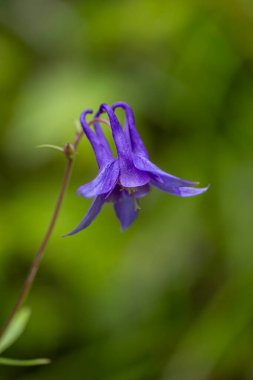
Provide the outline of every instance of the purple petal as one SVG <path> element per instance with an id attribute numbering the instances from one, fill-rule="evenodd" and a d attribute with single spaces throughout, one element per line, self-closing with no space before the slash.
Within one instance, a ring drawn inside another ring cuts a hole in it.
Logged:
<path id="1" fill-rule="evenodd" d="M 122 194 L 122 187 L 118 185 L 116 185 L 114 189 L 110 193 L 105 196 L 105 202 L 110 202 L 114 203 L 118 201 L 121 198 Z"/>
<path id="2" fill-rule="evenodd" d="M 102 129 L 99 122 L 95 122 L 94 125 L 94 127 L 96 134 L 100 141 L 106 149 L 110 154 L 111 156 L 112 154 L 112 152 L 109 143 L 106 138 Z"/>
<path id="3" fill-rule="evenodd" d="M 118 155 L 120 168 L 120 182 L 123 187 L 136 187 L 141 186 L 147 184 L 150 180 L 150 176 L 146 173 L 139 170 L 134 166 L 132 158 L 132 152 L 130 144 L 125 135 L 118 120 L 111 107 L 105 104 L 102 104 L 96 116 L 97 118 L 101 113 L 106 112 L 109 118 L 113 136 L 115 143 Z"/>
<path id="4" fill-rule="evenodd" d="M 120 107 L 121 108 L 125 111 L 126 117 L 126 121 L 124 129 L 126 134 L 130 140 L 132 150 L 135 154 L 139 154 L 144 157 L 148 158 L 148 153 L 135 125 L 135 121 L 134 114 L 131 108 L 127 103 L 123 102 L 118 102 L 113 104 L 112 109 L 115 110 L 115 109 Z"/>
<path id="5" fill-rule="evenodd" d="M 110 106 L 106 104 L 102 104 L 99 109 L 95 117 L 99 117 L 101 113 L 105 112 L 107 113 L 109 118 L 113 136 L 117 150 L 118 154 L 120 155 L 127 156 L 131 156 L 131 148 L 122 129 L 118 119 Z"/>
<path id="6" fill-rule="evenodd" d="M 152 180 L 151 183 L 152 185 L 165 192 L 170 194 L 175 195 L 182 197 L 189 197 L 198 195 L 208 190 L 209 186 L 204 188 L 185 187 L 183 186 L 181 187 L 173 186 L 159 182 L 159 181 Z"/>
<path id="7" fill-rule="evenodd" d="M 141 198 L 147 195 L 150 191 L 150 186 L 151 185 L 147 184 L 146 185 L 136 188 L 135 187 L 134 196 L 137 198 Z"/>
<path id="8" fill-rule="evenodd" d="M 87 213 L 79 225 L 71 232 L 63 236 L 68 236 L 73 235 L 79 232 L 89 226 L 96 217 L 100 211 L 104 203 L 104 197 L 102 196 L 97 196 L 93 201 Z"/>
<path id="9" fill-rule="evenodd" d="M 179 178 L 163 171 L 150 161 L 144 157 L 136 155 L 134 155 L 133 158 L 134 163 L 135 167 L 143 171 L 145 171 L 153 175 L 155 179 L 156 180 L 161 182 L 169 186 L 178 186 L 182 187 L 187 186 L 194 186 L 198 184 L 198 182 L 195 182 Z"/>
<path id="10" fill-rule="evenodd" d="M 131 161 L 122 159 L 120 162 L 120 182 L 123 187 L 129 188 L 133 188 L 143 186 L 149 183 L 150 181 L 150 177 L 146 172 L 142 171 L 136 169 Z"/>
<path id="11" fill-rule="evenodd" d="M 96 178 L 92 181 L 86 184 L 81 186 L 77 191 L 78 195 L 81 195 L 87 198 L 93 197 L 98 195 L 107 193 L 111 192 L 116 185 L 118 181 L 119 175 L 119 169 L 118 160 L 113 160 L 115 161 L 111 162 L 102 168 Z"/>
<path id="12" fill-rule="evenodd" d="M 136 218 L 138 214 L 138 212 L 135 208 L 134 202 L 131 196 L 126 192 L 128 191 L 121 191 L 121 196 L 118 201 L 114 203 L 114 207 L 116 215 L 120 222 L 123 230 L 127 229 L 134 221 Z"/>
<path id="13" fill-rule="evenodd" d="M 103 167 L 108 161 L 112 161 L 114 158 L 111 151 L 108 143 L 99 124 L 100 123 L 95 123 L 95 129 L 96 133 L 94 132 L 88 124 L 86 120 L 87 113 L 88 114 L 90 114 L 94 112 L 91 110 L 86 110 L 81 114 L 80 119 L 81 124 L 84 132 L 89 140 L 93 148 L 96 158 L 99 167 Z"/>

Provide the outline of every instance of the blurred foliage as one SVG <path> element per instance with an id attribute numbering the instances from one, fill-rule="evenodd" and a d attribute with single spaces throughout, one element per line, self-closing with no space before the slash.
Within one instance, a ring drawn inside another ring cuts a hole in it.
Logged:
<path id="1" fill-rule="evenodd" d="M 85 231 L 71 238 L 60 238 L 79 222 L 89 206 L 89 201 L 75 195 L 76 188 L 94 177 L 97 170 L 93 154 L 87 141 L 83 141 L 75 165 L 72 180 L 59 221 L 28 303 L 34 312 L 25 333 L 7 353 L 9 357 L 49 357 L 53 359 L 51 366 L 36 368 L 18 368 L 0 367 L 0 380 L 88 379 L 98 380 L 251 380 L 253 376 L 252 344 L 253 316 L 253 242 L 252 225 L 253 203 L 253 127 L 253 5 L 251 0 L 167 0 L 83 1 L 43 0 L 2 0 L 0 4 L 0 124 L 0 209 L 0 292 L 1 306 L 0 321 L 2 325 L 13 304 L 47 225 L 56 198 L 64 168 L 64 158 L 56 152 L 36 151 L 34 146 L 47 143 L 60 145 L 73 139 L 75 121 L 84 108 L 97 109 L 102 102 L 112 103 L 119 100 L 129 102 L 136 112 L 137 125 L 155 163 L 173 174 L 212 185 L 207 194 L 191 199 L 180 199 L 154 191 L 142 201 L 142 210 L 137 221 L 129 231 L 122 233 L 111 206 L 107 206 L 92 225 Z"/>

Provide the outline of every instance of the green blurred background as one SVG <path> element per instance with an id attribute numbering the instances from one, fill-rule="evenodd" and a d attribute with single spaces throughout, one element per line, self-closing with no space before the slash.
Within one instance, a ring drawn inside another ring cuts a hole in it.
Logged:
<path id="1" fill-rule="evenodd" d="M 50 366 L 29 369 L 0 367 L 0 380 L 57 379 L 122 380 L 253 380 L 253 235 L 252 231 L 253 163 L 253 5 L 251 0 L 137 0 L 119 1 L 1 0 L 0 7 L 0 229 L 0 322 L 3 323 L 14 302 L 46 227 L 55 203 L 65 164 L 64 158 L 57 152 L 35 149 L 35 145 L 47 143 L 61 145 L 73 139 L 76 119 L 84 108 L 97 109 L 102 102 L 126 101 L 135 109 L 138 128 L 155 163 L 172 174 L 212 185 L 205 195 L 188 199 L 180 199 L 155 190 L 142 201 L 142 211 L 131 229 L 123 234 L 109 204 L 87 230 L 75 236 L 63 239 L 62 235 L 77 225 L 88 209 L 90 201 L 76 196 L 77 187 L 95 177 L 97 168 L 93 153 L 87 141 L 83 140 L 75 164 L 72 179 L 54 235 L 47 249 L 44 261 L 27 304 L 32 307 L 32 317 L 23 336 L 5 355 L 18 358 L 49 357 L 54 361 Z"/>

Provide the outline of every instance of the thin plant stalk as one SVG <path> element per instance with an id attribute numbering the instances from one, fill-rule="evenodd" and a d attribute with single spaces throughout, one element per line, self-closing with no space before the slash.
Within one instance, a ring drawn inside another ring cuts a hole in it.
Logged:
<path id="1" fill-rule="evenodd" d="M 75 136 L 73 144 L 66 144 L 63 149 L 63 151 L 67 159 L 65 170 L 60 190 L 53 213 L 47 230 L 44 236 L 40 246 L 36 254 L 32 263 L 29 271 L 17 300 L 7 319 L 0 332 L 0 338 L 1 338 L 10 325 L 18 311 L 25 301 L 31 289 L 35 279 L 42 260 L 45 249 L 52 235 L 60 211 L 70 178 L 72 170 L 74 158 L 76 152 L 79 144 L 83 135 L 83 131 L 78 131 Z M 97 122 L 101 122 L 110 125 L 106 119 L 99 118 L 95 118 L 89 122 L 90 126 Z"/>

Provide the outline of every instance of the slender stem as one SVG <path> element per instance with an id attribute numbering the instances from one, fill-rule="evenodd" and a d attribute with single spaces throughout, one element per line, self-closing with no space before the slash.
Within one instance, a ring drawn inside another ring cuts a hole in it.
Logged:
<path id="1" fill-rule="evenodd" d="M 27 277 L 24 283 L 23 287 L 15 304 L 9 316 L 0 333 L 0 338 L 7 329 L 20 307 L 22 305 L 26 298 L 32 285 L 36 275 L 42 259 L 43 253 L 53 231 L 62 203 L 67 186 L 71 171 L 73 160 L 68 158 L 63 180 L 61 188 L 51 220 L 45 235 L 35 257 Z"/>
<path id="2" fill-rule="evenodd" d="M 54 229 L 62 204 L 71 174 L 73 163 L 73 159 L 79 144 L 83 135 L 82 131 L 76 133 L 73 145 L 66 144 L 63 150 L 67 159 L 63 180 L 57 200 L 56 205 L 51 218 L 48 228 L 40 246 L 31 265 L 30 269 L 23 285 L 22 289 L 14 306 L 5 323 L 0 332 L 0 339 L 8 328 L 16 314 L 24 302 L 30 291 L 34 281 L 44 254 L 45 249 Z M 89 122 L 89 126 L 97 122 L 102 122 L 108 124 L 107 120 L 99 118 L 96 118 Z"/>

